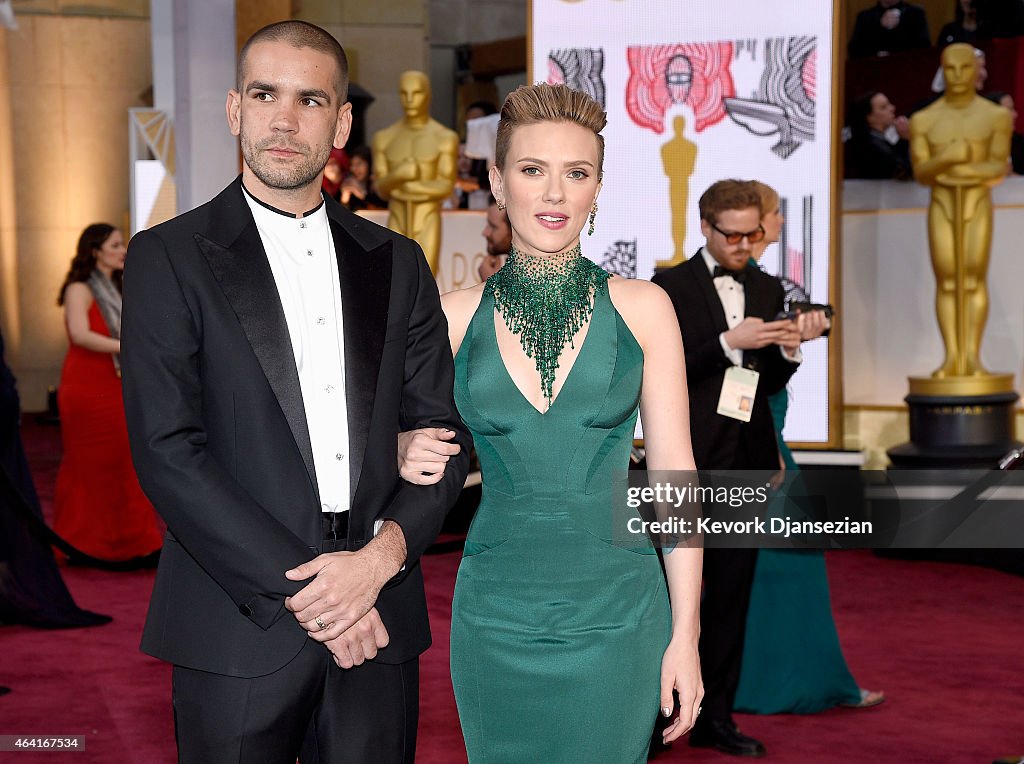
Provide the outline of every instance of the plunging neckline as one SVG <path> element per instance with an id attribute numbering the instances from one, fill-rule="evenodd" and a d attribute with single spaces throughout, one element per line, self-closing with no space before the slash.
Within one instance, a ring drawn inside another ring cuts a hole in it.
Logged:
<path id="1" fill-rule="evenodd" d="M 511 374 L 501 351 L 497 336 L 497 321 L 501 320 L 508 330 L 500 311 L 498 311 L 492 294 L 491 299 L 492 305 L 490 326 L 495 349 L 501 367 L 507 380 L 523 402 L 534 412 L 541 417 L 547 416 L 554 408 L 556 403 L 561 397 L 573 376 L 577 366 L 585 351 L 592 332 L 593 324 L 597 316 L 599 290 L 594 290 L 593 306 L 589 320 L 586 325 L 586 331 L 579 346 L 579 350 L 560 387 L 557 394 L 552 398 L 545 412 L 538 409 L 520 388 Z M 512 333 L 513 338 L 518 342 L 518 337 Z"/>

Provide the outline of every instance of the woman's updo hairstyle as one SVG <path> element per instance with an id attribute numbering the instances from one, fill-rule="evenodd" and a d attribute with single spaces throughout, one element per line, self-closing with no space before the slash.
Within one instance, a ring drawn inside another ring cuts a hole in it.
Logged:
<path id="1" fill-rule="evenodd" d="M 503 169 L 513 132 L 517 127 L 545 122 L 571 122 L 592 131 L 598 142 L 598 173 L 603 168 L 604 140 L 600 133 L 607 123 L 607 116 L 600 104 L 587 94 L 561 84 L 551 85 L 544 82 L 528 86 L 519 86 L 507 96 L 501 110 L 496 141 L 496 165 L 499 170 Z"/>
<path id="2" fill-rule="evenodd" d="M 760 197 L 762 218 L 763 217 L 780 209 L 780 197 L 777 191 L 772 187 L 760 181 L 754 180 L 752 182 Z"/>

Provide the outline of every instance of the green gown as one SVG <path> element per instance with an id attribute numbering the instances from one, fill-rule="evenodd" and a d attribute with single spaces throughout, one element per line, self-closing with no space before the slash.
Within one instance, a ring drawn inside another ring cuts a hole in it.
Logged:
<path id="1" fill-rule="evenodd" d="M 860 690 L 848 668 L 842 652 L 832 614 L 824 553 L 819 550 L 787 550 L 761 549 L 758 556 L 748 609 L 740 680 L 734 702 L 734 710 L 762 714 L 787 713 L 815 713 L 842 703 L 860 702 Z M 799 469 L 781 436 L 788 403 L 788 392 L 783 390 L 769 398 L 781 452 L 790 476 Z"/>
<path id="2" fill-rule="evenodd" d="M 474 438 L 483 476 L 482 500 L 469 531 L 455 589 L 451 633 L 451 678 L 470 762 L 644 762 L 659 705 L 661 660 L 670 638 L 671 622 L 667 591 L 658 558 L 651 547 L 631 551 L 611 543 L 612 491 L 625 476 L 638 408 L 643 370 L 643 352 L 611 302 L 607 288 L 597 291 L 590 326 L 577 359 L 547 413 L 541 414 L 522 396 L 509 375 L 497 349 L 494 297 L 486 290 L 455 359 L 457 405 Z"/>

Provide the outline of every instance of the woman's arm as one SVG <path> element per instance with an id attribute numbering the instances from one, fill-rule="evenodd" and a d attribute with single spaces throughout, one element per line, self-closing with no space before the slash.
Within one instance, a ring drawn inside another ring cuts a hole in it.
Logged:
<path id="1" fill-rule="evenodd" d="M 441 302 L 448 324 L 449 336 L 453 357 L 457 355 L 470 323 L 483 295 L 484 284 L 478 284 L 471 287 L 447 293 L 441 296 Z"/>
<path id="2" fill-rule="evenodd" d="M 115 354 L 120 352 L 120 341 L 98 333 L 90 328 L 88 312 L 93 302 L 92 292 L 84 282 L 73 282 L 67 286 L 64 296 L 65 323 L 70 343 L 95 352 Z"/>
<path id="3" fill-rule="evenodd" d="M 459 444 L 447 442 L 455 435 L 452 431 L 439 428 L 423 428 L 399 433 L 397 455 L 399 475 L 408 482 L 420 485 L 433 485 L 443 478 L 445 466 L 449 459 L 460 452 Z M 453 356 L 457 355 L 459 348 L 482 296 L 483 286 L 477 285 L 470 288 L 447 293 L 441 296 L 441 302 L 448 324 L 449 338 Z"/>
<path id="4" fill-rule="evenodd" d="M 643 426 L 648 471 L 678 471 L 680 479 L 692 476 L 696 470 L 691 447 L 684 352 L 677 317 L 670 300 L 662 289 L 647 281 L 614 279 L 608 283 L 613 301 L 644 351 L 644 371 L 640 409 Z M 673 706 L 672 689 L 678 692 L 681 706 L 680 717 L 663 732 L 666 743 L 676 739 L 693 726 L 703 695 L 698 649 L 702 549 L 678 547 L 663 550 L 672 614 L 672 636 L 663 658 L 661 681 L 661 704 L 663 713 L 669 715 Z"/>

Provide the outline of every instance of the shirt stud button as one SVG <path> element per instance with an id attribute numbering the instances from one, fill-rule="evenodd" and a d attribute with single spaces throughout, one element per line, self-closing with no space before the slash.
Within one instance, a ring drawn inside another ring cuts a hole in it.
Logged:
<path id="1" fill-rule="evenodd" d="M 312 257 L 314 253 L 313 254 L 313 250 L 309 249 L 306 252 L 307 256 L 308 256 Z"/>
<path id="2" fill-rule="evenodd" d="M 324 317 L 318 317 L 316 323 L 319 325 L 325 325 L 326 322 Z"/>
<path id="3" fill-rule="evenodd" d="M 336 460 L 340 461 L 343 460 L 344 456 L 343 454 L 339 453 L 337 453 L 336 456 Z"/>

